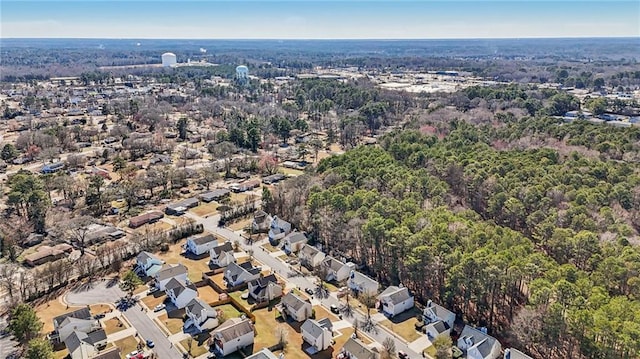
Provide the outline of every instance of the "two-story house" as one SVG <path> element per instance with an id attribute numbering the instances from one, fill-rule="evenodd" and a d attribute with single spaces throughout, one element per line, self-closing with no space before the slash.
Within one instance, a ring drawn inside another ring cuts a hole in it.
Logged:
<path id="1" fill-rule="evenodd" d="M 87 308 L 83 308 L 72 312 L 64 314 L 53 319 L 54 330 L 50 337 L 53 342 L 64 343 L 72 359 L 86 359 L 94 357 L 98 352 L 106 347 L 107 339 L 106 333 L 101 326 L 99 321 L 93 318 Z"/>
<path id="2" fill-rule="evenodd" d="M 384 314 L 390 317 L 393 317 L 414 307 L 414 299 L 406 287 L 390 286 L 382 292 L 377 298 L 380 303 L 380 308 Z"/>
<path id="3" fill-rule="evenodd" d="M 242 348 L 248 347 L 254 343 L 255 332 L 251 319 L 231 318 L 225 321 L 219 327 L 212 331 L 211 335 L 213 340 L 213 348 L 216 353 L 223 357 L 235 352 Z"/>
<path id="4" fill-rule="evenodd" d="M 281 239 L 291 232 L 292 228 L 290 223 L 275 216 L 274 216 L 271 222 L 269 230 L 268 235 L 269 240 L 272 245 L 277 245 Z"/>
<path id="5" fill-rule="evenodd" d="M 272 274 L 267 276 L 258 278 L 248 282 L 248 290 L 249 296 L 259 303 L 272 300 L 278 298 L 282 296 L 282 285 L 279 284 L 275 275 Z"/>
<path id="6" fill-rule="evenodd" d="M 151 253 L 144 251 L 136 256 L 136 265 L 134 271 L 139 275 L 145 277 L 151 277 L 161 269 L 164 262 Z"/>
<path id="7" fill-rule="evenodd" d="M 255 279 L 259 278 L 261 270 L 260 268 L 254 268 L 250 262 L 246 262 L 241 264 L 230 263 L 225 271 L 224 276 L 224 280 L 226 283 L 227 287 L 235 287 L 243 284 Z"/>
<path id="8" fill-rule="evenodd" d="M 246 359 L 284 359 L 284 354 L 279 357 L 275 355 L 272 351 L 267 348 L 263 348 L 263 349 L 245 358 Z"/>
<path id="9" fill-rule="evenodd" d="M 194 327 L 197 333 L 200 333 L 209 330 L 215 329 L 219 324 L 217 316 L 217 311 L 208 304 L 198 298 L 194 298 L 185 306 L 185 313 L 188 318 L 184 325 L 185 332 L 190 329 L 188 328 Z"/>
<path id="10" fill-rule="evenodd" d="M 332 330 L 333 326 L 329 318 L 324 318 L 317 321 L 312 319 L 308 319 L 301 325 L 301 332 L 304 342 L 308 343 L 313 349 L 309 353 L 312 354 L 328 349 L 331 345 L 333 334 Z"/>
<path id="11" fill-rule="evenodd" d="M 174 278 L 182 282 L 186 282 L 187 280 L 188 270 L 185 266 L 181 264 L 175 265 L 164 265 L 163 268 L 154 275 L 155 287 L 159 289 L 164 291 L 168 282 Z"/>
<path id="12" fill-rule="evenodd" d="M 423 310 L 423 321 L 425 324 L 423 331 L 427 335 L 428 339 L 433 340 L 440 335 L 449 335 L 452 328 L 453 328 L 456 317 L 456 314 L 443 307 L 428 300 L 427 304 Z"/>
<path id="13" fill-rule="evenodd" d="M 310 300 L 302 298 L 291 291 L 284 296 L 283 296 L 280 303 L 277 307 L 280 312 L 286 317 L 291 318 L 295 321 L 300 322 L 304 321 L 312 316 L 312 306 Z"/>
<path id="14" fill-rule="evenodd" d="M 294 231 L 285 236 L 282 240 L 283 244 L 282 247 L 285 253 L 296 253 L 306 244 L 308 240 L 306 236 L 302 232 Z"/>
<path id="15" fill-rule="evenodd" d="M 337 282 L 342 282 L 348 279 L 350 273 L 356 269 L 355 264 L 350 262 L 344 263 L 337 259 L 331 256 L 326 256 L 322 263 L 323 266 L 325 266 L 327 273 L 325 280 L 328 282 L 334 281 Z"/>
<path id="16" fill-rule="evenodd" d="M 185 251 L 192 254 L 196 256 L 200 256 L 205 254 L 218 245 L 217 238 L 211 234 L 197 237 L 192 237 L 188 238 L 184 246 Z"/>
<path id="17" fill-rule="evenodd" d="M 231 263 L 235 263 L 236 260 L 231 242 L 227 241 L 224 243 L 214 247 L 210 250 L 210 264 L 221 268 L 226 267 Z"/>
<path id="18" fill-rule="evenodd" d="M 457 347 L 465 353 L 467 359 L 496 359 L 500 357 L 501 353 L 501 343 L 496 339 L 488 335 L 485 328 L 479 328 L 481 329 L 474 328 L 466 324 L 458 339 L 457 343 Z"/>
<path id="19" fill-rule="evenodd" d="M 191 283 L 173 278 L 169 280 L 165 286 L 165 292 L 167 296 L 175 306 L 179 309 L 185 308 L 190 301 L 198 296 L 197 288 Z"/>
<path id="20" fill-rule="evenodd" d="M 325 258 L 325 254 L 317 248 L 308 244 L 304 244 L 298 253 L 298 258 L 300 259 L 300 263 L 309 269 L 312 269 L 320 266 Z"/>
<path id="21" fill-rule="evenodd" d="M 267 232 L 270 228 L 273 218 L 265 212 L 261 210 L 257 210 L 254 214 L 254 217 L 252 223 L 252 229 L 254 233 L 260 233 Z"/>
<path id="22" fill-rule="evenodd" d="M 340 354 L 337 358 L 352 359 L 379 359 L 379 354 L 371 348 L 364 344 L 363 342 L 356 338 L 350 337 L 345 343 L 342 348 Z"/>
<path id="23" fill-rule="evenodd" d="M 349 274 L 349 278 L 347 282 L 347 286 L 353 291 L 357 294 L 364 293 L 371 295 L 376 295 L 379 290 L 379 283 L 375 280 L 359 272 L 354 270 Z"/>

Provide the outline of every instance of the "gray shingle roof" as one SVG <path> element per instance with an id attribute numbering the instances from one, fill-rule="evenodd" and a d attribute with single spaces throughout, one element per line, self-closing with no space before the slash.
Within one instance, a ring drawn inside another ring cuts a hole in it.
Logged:
<path id="1" fill-rule="evenodd" d="M 309 300 L 305 300 L 300 297 L 291 291 L 285 295 L 281 300 L 281 302 L 289 308 L 291 308 L 295 311 L 299 310 L 301 308 L 308 303 L 310 304 Z"/>
<path id="2" fill-rule="evenodd" d="M 254 331 L 253 325 L 249 319 L 231 318 L 226 320 L 223 324 L 211 333 L 215 336 L 220 336 L 223 343 L 228 342 L 249 333 Z"/>
<path id="3" fill-rule="evenodd" d="M 343 350 L 351 354 L 353 359 L 375 359 L 377 354 L 358 339 L 349 338 L 345 343 L 343 347 Z"/>
<path id="4" fill-rule="evenodd" d="M 90 312 L 88 308 L 82 308 L 72 312 L 66 313 L 62 315 L 58 316 L 53 319 L 54 325 L 54 326 L 58 326 L 67 318 L 87 319 L 91 319 L 92 317 Z"/>
<path id="5" fill-rule="evenodd" d="M 207 235 L 193 238 L 193 242 L 197 245 L 201 245 L 215 241 L 217 241 L 216 237 L 214 235 L 210 234 Z"/>
<path id="6" fill-rule="evenodd" d="M 156 273 L 156 278 L 159 282 L 166 279 L 173 278 L 177 276 L 187 274 L 188 272 L 187 268 L 183 265 L 181 264 L 177 264 L 179 265 L 171 266 L 166 266 L 162 269 Z"/>

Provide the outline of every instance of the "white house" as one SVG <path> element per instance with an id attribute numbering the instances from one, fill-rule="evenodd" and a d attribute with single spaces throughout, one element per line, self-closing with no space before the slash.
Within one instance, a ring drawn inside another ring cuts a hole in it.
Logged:
<path id="1" fill-rule="evenodd" d="M 316 352 L 319 352 L 329 348 L 331 345 L 333 335 L 332 330 L 332 324 L 328 317 L 317 321 L 312 319 L 308 319 L 301 325 L 301 333 L 304 341 L 313 347 Z"/>
<path id="2" fill-rule="evenodd" d="M 252 228 L 255 233 L 266 232 L 270 229 L 271 224 L 273 220 L 273 218 L 265 212 L 261 210 L 259 210 L 254 213 L 254 217 L 252 223 Z"/>
<path id="3" fill-rule="evenodd" d="M 255 279 L 259 278 L 261 270 L 260 268 L 254 268 L 250 262 L 246 262 L 239 265 L 233 262 L 228 265 L 224 275 L 224 279 L 226 283 L 227 287 L 235 287 Z"/>
<path id="4" fill-rule="evenodd" d="M 193 284 L 180 281 L 175 278 L 170 279 L 165 286 L 165 292 L 167 296 L 178 309 L 182 309 L 186 307 L 189 302 L 193 299 L 197 298 L 198 294 L 197 289 Z"/>
<path id="5" fill-rule="evenodd" d="M 509 348 L 504 350 L 504 359 L 533 359 L 531 356 L 527 355 L 516 349 L 512 348 Z"/>
<path id="6" fill-rule="evenodd" d="M 215 266 L 221 267 L 226 267 L 231 263 L 235 263 L 236 260 L 231 242 L 227 241 L 224 243 L 214 247 L 210 251 L 210 263 Z"/>
<path id="7" fill-rule="evenodd" d="M 184 245 L 184 249 L 188 252 L 196 256 L 199 256 L 209 252 L 212 249 L 218 245 L 217 238 L 211 234 L 206 235 L 198 237 L 190 237 Z"/>
<path id="8" fill-rule="evenodd" d="M 311 317 L 312 313 L 312 306 L 310 301 L 303 299 L 291 291 L 284 296 L 283 296 L 280 303 L 277 308 L 279 309 L 281 313 L 288 317 L 289 317 L 298 322 L 302 322 Z"/>
<path id="9" fill-rule="evenodd" d="M 347 280 L 351 271 L 355 270 L 355 264 L 350 262 L 346 264 L 342 262 L 331 256 L 326 256 L 322 263 L 326 267 L 327 271 L 327 275 L 325 280 L 329 282 L 331 281 L 340 282 Z"/>
<path id="10" fill-rule="evenodd" d="M 208 304 L 198 298 L 194 298 L 185 306 L 185 313 L 189 319 L 184 323 L 184 328 L 187 329 L 194 325 L 198 333 L 216 328 L 219 324 L 217 317 L 217 311 Z"/>
<path id="11" fill-rule="evenodd" d="M 83 359 L 92 358 L 100 350 L 106 347 L 107 341 L 106 333 L 101 326 L 99 321 L 93 318 L 87 308 L 83 308 L 57 317 L 53 319 L 54 328 L 54 332 L 50 337 L 52 340 L 64 343 L 72 359 Z"/>
<path id="12" fill-rule="evenodd" d="M 406 287 L 390 286 L 380 294 L 377 299 L 379 300 L 381 309 L 384 313 L 390 317 L 393 317 L 414 307 L 414 298 L 410 294 Z"/>
<path id="13" fill-rule="evenodd" d="M 456 314 L 443 307 L 428 300 L 427 304 L 423 310 L 423 320 L 425 324 L 423 330 L 430 340 L 434 339 L 439 335 L 449 335 L 452 328 L 453 328 L 456 317 Z"/>
<path id="14" fill-rule="evenodd" d="M 352 337 L 350 337 L 345 343 L 341 350 L 342 358 L 349 359 L 379 359 L 379 354 L 375 351 L 370 348 L 361 341 Z"/>
<path id="15" fill-rule="evenodd" d="M 294 231 L 285 236 L 282 241 L 283 245 L 282 244 L 283 250 L 287 253 L 297 253 L 302 247 L 302 246 L 306 244 L 308 240 L 304 233 L 300 232 Z"/>
<path id="16" fill-rule="evenodd" d="M 213 331 L 212 332 L 214 351 L 222 356 L 226 356 L 248 346 L 252 345 L 254 342 L 254 335 L 255 337 L 254 327 L 250 319 L 230 318 Z"/>
<path id="17" fill-rule="evenodd" d="M 173 266 L 169 265 L 166 265 L 159 271 L 154 275 L 155 282 L 155 286 L 160 290 L 165 290 L 167 284 L 170 280 L 174 278 L 183 283 L 187 281 L 188 270 L 183 264 L 178 264 Z"/>
<path id="18" fill-rule="evenodd" d="M 271 351 L 267 348 L 263 348 L 263 349 L 245 358 L 246 359 L 284 359 L 284 356 L 279 357 L 277 356 Z"/>
<path id="19" fill-rule="evenodd" d="M 349 278 L 347 282 L 347 286 L 351 289 L 358 294 L 363 292 L 368 294 L 373 295 L 377 294 L 379 290 L 379 283 L 373 279 L 357 271 L 353 270 L 349 275 Z"/>
<path id="20" fill-rule="evenodd" d="M 457 342 L 457 347 L 463 351 L 468 359 L 496 359 L 500 357 L 501 353 L 501 343 L 496 339 L 490 336 L 486 333 L 486 329 L 482 328 L 482 330 L 474 328 L 468 325 L 466 325 L 461 333 Z"/>
<path id="21" fill-rule="evenodd" d="M 301 264 L 311 269 L 318 267 L 322 262 L 325 258 L 325 254 L 317 248 L 308 244 L 304 244 L 298 253 L 298 256 L 300 260 Z"/>
<path id="22" fill-rule="evenodd" d="M 163 261 L 158 258 L 151 253 L 144 251 L 136 256 L 136 261 L 135 272 L 140 275 L 146 277 L 151 277 L 162 268 Z"/>
<path id="23" fill-rule="evenodd" d="M 271 222 L 269 230 L 268 235 L 269 240 L 272 244 L 277 243 L 288 234 L 291 232 L 292 228 L 291 224 L 288 222 L 278 218 L 277 216 L 274 216 Z"/>
<path id="24" fill-rule="evenodd" d="M 279 284 L 275 275 L 271 274 L 271 275 L 265 277 L 261 277 L 248 282 L 248 292 L 250 296 L 257 302 L 271 301 L 282 296 L 282 286 Z"/>

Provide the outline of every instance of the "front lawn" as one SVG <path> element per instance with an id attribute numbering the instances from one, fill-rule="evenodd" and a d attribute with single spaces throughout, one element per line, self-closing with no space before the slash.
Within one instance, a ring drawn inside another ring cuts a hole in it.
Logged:
<path id="1" fill-rule="evenodd" d="M 136 338 L 132 336 L 128 336 L 128 337 L 122 339 L 114 342 L 113 345 L 120 349 L 120 350 L 123 356 L 135 350 L 137 350 L 138 342 Z"/>
<path id="2" fill-rule="evenodd" d="M 147 296 L 143 298 L 142 297 L 142 302 L 151 310 L 152 310 L 158 305 L 162 303 L 163 303 L 166 298 L 166 293 L 165 295 L 163 291 L 156 291 L 156 292 Z"/>
<path id="3" fill-rule="evenodd" d="M 185 350 L 194 358 L 203 355 L 209 351 L 209 347 L 207 344 L 208 339 L 208 335 L 203 338 L 198 338 L 201 340 L 196 340 L 196 338 L 187 338 L 179 342 Z M 191 349 L 189 352 L 189 344 L 191 341 Z"/>
<path id="4" fill-rule="evenodd" d="M 415 325 L 418 321 L 416 316 L 419 312 L 417 308 L 413 308 L 391 319 L 387 319 L 379 323 L 384 326 L 393 332 L 397 334 L 408 342 L 412 342 L 417 339 L 422 335 L 417 331 Z"/>
<path id="5" fill-rule="evenodd" d="M 214 215 L 217 213 L 218 204 L 215 202 L 211 202 L 209 203 L 205 203 L 191 209 L 190 212 L 191 212 L 200 217 L 204 217 Z"/>
<path id="6" fill-rule="evenodd" d="M 176 334 L 182 332 L 184 321 L 183 319 L 185 314 L 184 308 L 179 310 L 175 310 L 170 313 L 164 313 L 157 318 L 156 320 L 160 321 L 167 328 L 171 334 Z"/>
<path id="7" fill-rule="evenodd" d="M 112 334 L 123 330 L 127 328 L 126 324 L 116 317 L 114 317 L 103 322 L 103 327 L 107 335 L 111 335 Z"/>
<path id="8" fill-rule="evenodd" d="M 37 316 L 44 324 L 42 331 L 44 333 L 50 333 L 53 329 L 53 318 L 63 314 L 77 310 L 83 307 L 70 307 L 62 304 L 58 299 L 54 299 L 38 306 L 34 308 Z"/>

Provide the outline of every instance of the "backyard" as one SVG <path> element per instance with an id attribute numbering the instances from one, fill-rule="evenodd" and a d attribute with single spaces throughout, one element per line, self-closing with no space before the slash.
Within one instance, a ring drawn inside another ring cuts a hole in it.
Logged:
<path id="1" fill-rule="evenodd" d="M 157 254 L 158 258 L 162 259 L 168 264 L 174 264 L 183 263 L 188 269 L 188 277 L 191 282 L 196 283 L 202 279 L 202 272 L 210 272 L 209 263 L 209 255 L 197 260 L 188 258 L 184 256 L 182 247 L 186 242 L 186 240 L 182 240 L 177 243 L 170 246 L 168 252 L 161 252 Z"/>
<path id="2" fill-rule="evenodd" d="M 241 311 L 231 304 L 224 304 L 214 307 L 215 311 L 216 310 L 222 311 L 224 313 L 224 317 L 228 319 L 241 317 L 242 313 Z"/>
<path id="3" fill-rule="evenodd" d="M 199 287 L 198 290 L 198 297 L 207 303 L 211 303 L 215 302 L 219 300 L 219 293 L 212 288 L 211 286 L 205 285 L 206 286 Z"/>

